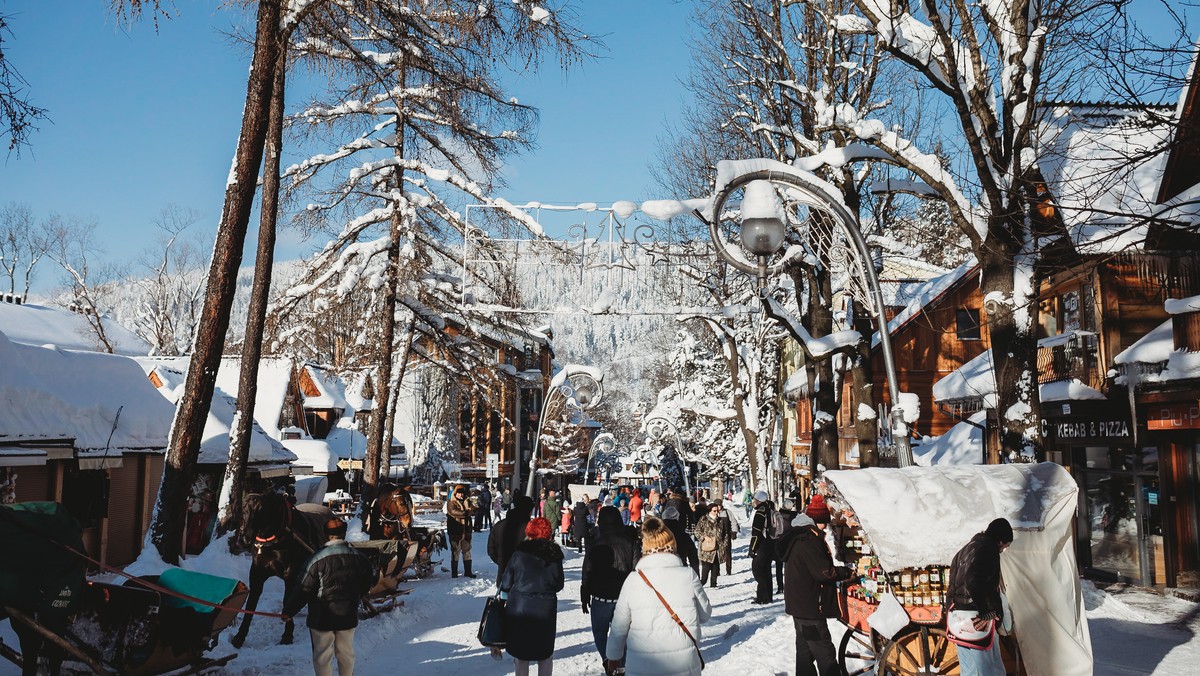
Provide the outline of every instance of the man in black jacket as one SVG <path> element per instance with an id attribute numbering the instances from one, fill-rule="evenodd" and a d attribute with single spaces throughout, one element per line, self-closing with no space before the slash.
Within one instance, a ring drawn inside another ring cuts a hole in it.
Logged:
<path id="1" fill-rule="evenodd" d="M 752 574 L 757 584 L 754 604 L 769 604 L 772 600 L 772 567 L 775 567 L 776 553 L 776 542 L 770 537 L 769 526 L 771 515 L 775 508 L 765 491 L 759 490 L 754 494 L 753 503 L 754 507 L 749 548 L 749 553 L 752 559 Z"/>
<path id="2" fill-rule="evenodd" d="M 526 495 L 516 495 L 513 500 L 512 505 L 505 517 L 495 524 L 490 531 L 487 546 L 487 552 L 492 561 L 497 564 L 497 571 L 496 580 L 498 584 L 511 557 L 517 547 L 525 538 L 525 528 L 530 520 L 534 507 L 533 500 Z"/>
<path id="3" fill-rule="evenodd" d="M 358 620 L 357 609 L 362 596 L 368 592 L 377 580 L 377 574 L 369 560 L 345 542 L 346 523 L 334 517 L 326 523 L 325 532 L 328 542 L 307 563 L 298 584 L 284 605 L 283 616 L 285 623 L 307 604 L 309 608 L 307 622 L 311 634 L 313 663 L 316 676 L 332 676 L 332 659 L 336 656 L 339 674 L 346 675 L 353 674 L 355 658 L 353 647 L 353 639 Z"/>
<path id="4" fill-rule="evenodd" d="M 1000 596 L 1000 555 L 1013 542 L 1013 531 L 1010 523 L 1002 517 L 992 521 L 984 532 L 978 533 L 956 554 L 951 563 L 949 586 L 947 590 L 947 601 L 954 611 L 976 611 L 977 616 L 971 621 L 978 632 L 987 632 L 987 636 L 979 641 L 981 649 L 960 645 L 958 651 L 962 674 L 966 676 L 988 676 L 1005 673 L 994 631 L 995 622 L 1002 620 L 1003 608 Z"/>
<path id="5" fill-rule="evenodd" d="M 696 543 L 686 531 L 686 527 L 677 508 L 673 506 L 668 506 L 662 510 L 662 520 L 675 537 L 676 545 L 676 553 L 684 564 L 690 567 L 698 574 L 700 565 Z"/>
<path id="6" fill-rule="evenodd" d="M 607 674 L 609 673 L 605 650 L 616 605 L 624 580 L 633 571 L 640 554 L 640 548 L 636 539 L 624 525 L 619 510 L 607 505 L 599 510 L 594 537 L 589 542 L 582 566 L 581 597 L 582 610 L 587 615 L 590 609 L 593 637 Z"/>
<path id="7" fill-rule="evenodd" d="M 832 676 L 841 673 L 827 620 L 839 615 L 835 582 L 850 577 L 849 568 L 834 565 L 824 538 L 823 528 L 829 521 L 828 511 L 819 527 L 809 515 L 801 514 L 792 521 L 791 527 L 784 531 L 777 544 L 785 562 L 784 587 L 785 611 L 793 618 L 796 634 L 796 675 L 803 676 Z"/>

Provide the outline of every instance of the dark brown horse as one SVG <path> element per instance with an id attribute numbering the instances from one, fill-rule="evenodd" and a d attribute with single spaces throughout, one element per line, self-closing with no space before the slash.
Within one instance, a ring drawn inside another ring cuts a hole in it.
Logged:
<path id="1" fill-rule="evenodd" d="M 411 568 L 418 578 L 425 578 L 433 572 L 432 554 L 444 547 L 440 531 L 424 527 L 414 526 L 414 505 L 412 497 L 404 487 L 384 491 L 377 500 L 372 511 L 372 523 L 368 530 L 369 536 L 373 539 L 396 540 L 403 545 L 397 548 L 399 552 L 410 552 L 399 563 L 397 575 L 402 575 L 404 570 Z M 416 548 L 410 551 L 410 543 L 416 543 Z"/>
<path id="2" fill-rule="evenodd" d="M 329 509 L 318 505 L 306 505 L 298 509 L 282 495 L 274 492 L 248 495 L 245 500 L 242 539 L 254 548 L 249 578 L 250 590 L 245 609 L 255 611 L 267 578 L 278 577 L 284 581 L 285 588 L 284 599 L 290 595 L 306 560 L 325 544 L 324 523 L 333 516 Z M 237 634 L 230 640 L 233 645 L 240 648 L 245 642 L 253 615 L 245 614 Z M 290 618 L 286 623 L 280 644 L 293 643 L 294 623 Z"/>

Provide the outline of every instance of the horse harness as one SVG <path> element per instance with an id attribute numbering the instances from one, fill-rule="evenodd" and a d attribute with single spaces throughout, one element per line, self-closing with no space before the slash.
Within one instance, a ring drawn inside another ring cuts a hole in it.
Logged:
<path id="1" fill-rule="evenodd" d="M 315 554 L 315 550 L 291 528 L 293 508 L 285 500 L 283 514 L 283 524 L 280 530 L 281 534 L 298 542 L 310 555 Z M 256 534 L 253 543 L 256 555 L 262 555 L 266 549 L 282 545 L 281 539 L 278 534 L 274 534 L 269 537 L 264 538 Z"/>

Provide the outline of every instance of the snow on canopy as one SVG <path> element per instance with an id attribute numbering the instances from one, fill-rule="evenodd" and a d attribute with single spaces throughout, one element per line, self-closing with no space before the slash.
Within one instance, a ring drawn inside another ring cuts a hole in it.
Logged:
<path id="1" fill-rule="evenodd" d="M 83 452 L 108 450 L 117 454 L 123 449 L 160 451 L 166 448 L 175 409 L 159 395 L 134 360 L 124 356 L 28 345 L 10 340 L 4 332 L 0 332 L 0 432 L 0 440 L 13 442 L 28 440 L 74 438 L 75 448 Z"/>
<path id="2" fill-rule="evenodd" d="M 1124 384 L 1133 384 L 1165 382 L 1200 378 L 1200 353 L 1175 348 L 1173 332 L 1173 320 L 1169 319 L 1144 336 L 1114 358 L 1116 364 L 1123 367 L 1125 372 L 1118 378 L 1118 382 Z M 1135 364 L 1154 365 L 1162 365 L 1161 370 L 1147 369 L 1131 369 Z"/>
<path id="3" fill-rule="evenodd" d="M 1164 304 L 1164 308 L 1168 314 L 1172 315 L 1187 314 L 1200 311 L 1200 295 L 1179 299 L 1167 299 Z"/>
<path id="4" fill-rule="evenodd" d="M 1167 361 L 1174 348 L 1173 327 L 1173 320 L 1168 319 L 1129 346 L 1114 357 L 1114 363 L 1118 365 L 1126 365 L 1138 363 L 1147 364 L 1155 364 Z"/>
<path id="5" fill-rule="evenodd" d="M 983 531 L 989 522 L 1000 517 L 1008 519 L 1014 529 L 1039 530 L 1044 527 L 1046 518 L 1060 501 L 1073 498 L 1078 488 L 1069 473 L 1057 463 L 1044 462 L 1036 464 L 878 468 L 827 471 L 824 475 L 825 491 L 835 509 L 853 511 L 885 570 L 949 564 L 955 554 L 975 533 Z"/>
<path id="6" fill-rule="evenodd" d="M 976 465 L 984 463 L 983 432 L 981 427 L 986 419 L 987 411 L 978 411 L 970 416 L 967 421 L 956 424 L 943 434 L 936 437 L 927 437 L 912 448 L 915 463 L 920 466 L 949 465 Z"/>
<path id="7" fill-rule="evenodd" d="M 228 463 L 230 443 L 230 433 L 234 425 L 236 410 L 236 398 L 217 387 L 214 393 L 203 431 L 197 463 L 202 464 L 223 465 Z M 151 357 L 136 360 L 146 375 L 153 374 L 163 385 L 157 389 L 164 399 L 172 404 L 178 404 L 186 379 L 187 358 L 156 359 Z M 289 452 L 276 440 L 267 434 L 257 422 L 252 422 L 250 442 L 247 461 L 252 464 L 269 463 L 287 463 L 295 460 L 295 455 Z"/>
<path id="8" fill-rule="evenodd" d="M 1098 105 L 1057 106 L 1050 111 L 1042 130 L 1038 164 L 1072 241 L 1081 253 L 1104 253 L 1142 247 L 1147 228 L 1145 217 L 1163 210 L 1156 202 L 1167 159 L 1166 148 L 1171 140 L 1175 125 L 1147 115 L 1145 111 Z"/>
<path id="9" fill-rule="evenodd" d="M 103 351 L 97 337 L 84 316 L 75 312 L 36 305 L 0 302 L 0 328 L 12 342 L 30 345 L 51 345 L 72 350 Z M 106 317 L 100 317 L 106 334 L 116 354 L 131 356 L 141 356 L 150 353 L 149 344 L 125 327 Z"/>

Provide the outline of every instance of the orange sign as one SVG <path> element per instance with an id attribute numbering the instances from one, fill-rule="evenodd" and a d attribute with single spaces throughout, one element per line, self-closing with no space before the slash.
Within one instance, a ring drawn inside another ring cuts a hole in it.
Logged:
<path id="1" fill-rule="evenodd" d="M 1160 405 L 1152 406 L 1146 410 L 1147 430 L 1167 430 L 1200 429 L 1200 403 L 1188 403 L 1186 404 Z"/>

